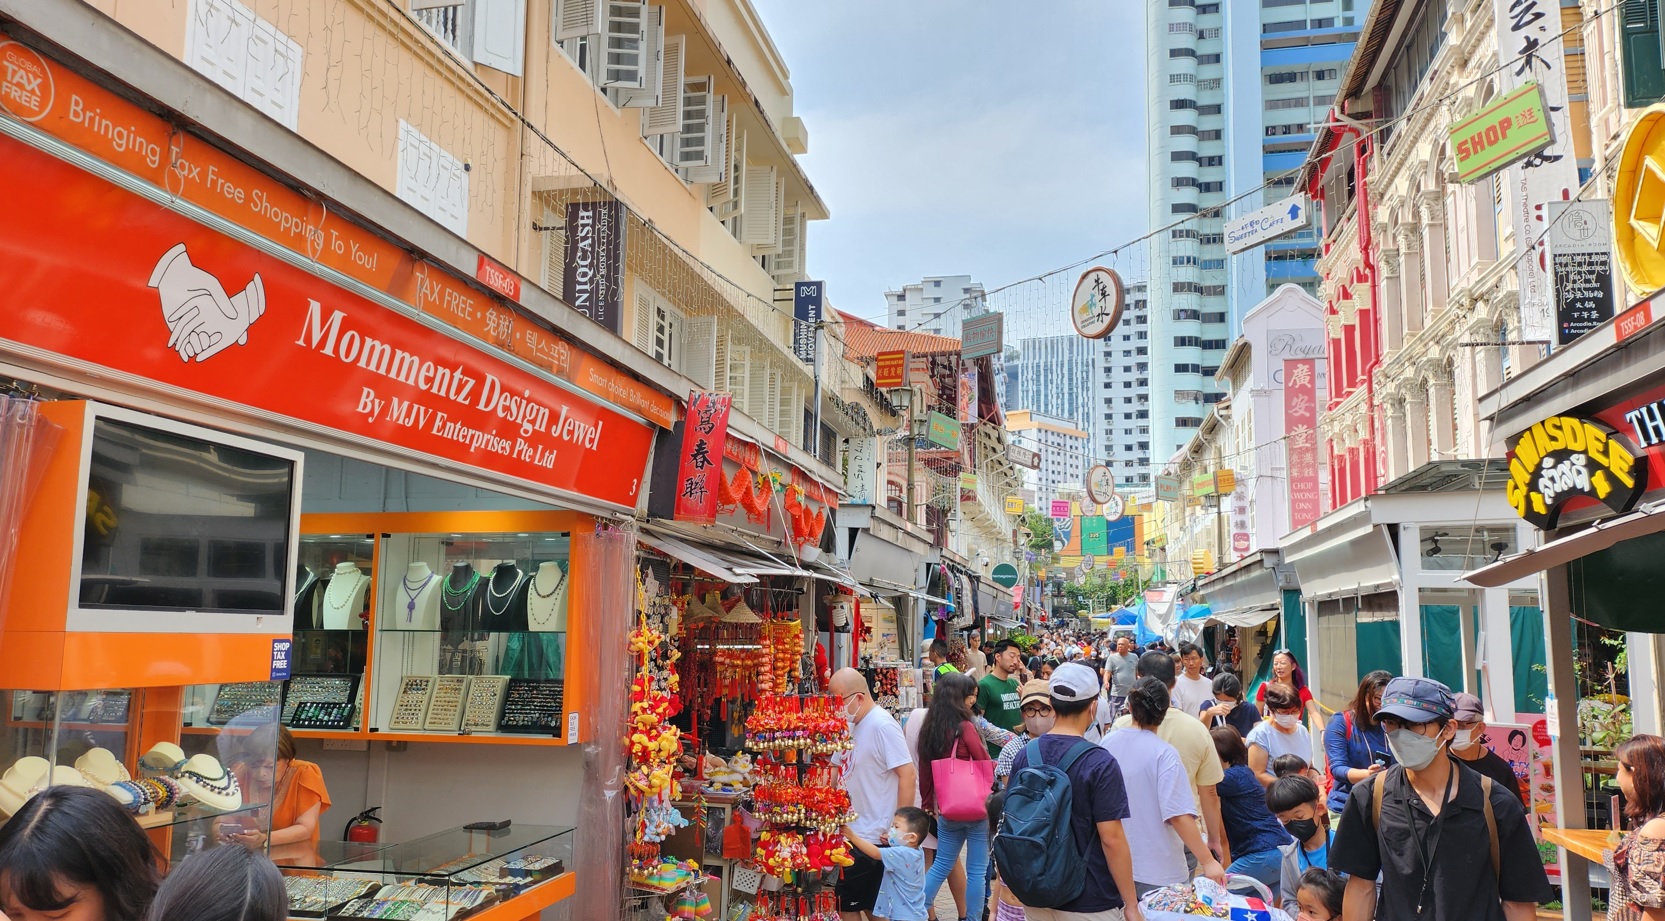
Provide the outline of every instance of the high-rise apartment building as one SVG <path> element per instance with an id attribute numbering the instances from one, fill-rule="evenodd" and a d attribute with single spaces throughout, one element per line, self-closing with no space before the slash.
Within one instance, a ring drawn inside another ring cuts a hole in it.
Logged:
<path id="1" fill-rule="evenodd" d="M 1017 410 L 1006 414 L 1006 428 L 1019 445 L 1039 453 L 1042 461 L 1038 470 L 1021 469 L 1025 488 L 1035 490 L 1039 508 L 1047 508 L 1052 500 L 1066 493 L 1080 494 L 1085 486 L 1085 475 L 1090 463 L 1091 434 L 1087 430 L 1073 426 L 1068 421 L 1025 410 Z"/>
<path id="2" fill-rule="evenodd" d="M 1093 341 L 1071 333 L 1064 335 L 1023 338 L 1006 351 L 1004 358 L 1005 386 L 1004 407 L 1014 410 L 1025 410 L 1070 423 L 1078 428 L 1092 432 L 1098 369 Z M 1096 455 L 1102 454 L 1096 444 L 1089 449 Z"/>
<path id="3" fill-rule="evenodd" d="M 900 290 L 886 291 L 887 326 L 958 339 L 962 320 L 987 311 L 985 289 L 968 275 L 925 277 L 919 283 L 906 285 Z"/>
<path id="4" fill-rule="evenodd" d="M 1185 445 L 1221 392 L 1213 378 L 1245 312 L 1282 282 L 1315 289 L 1315 239 L 1309 231 L 1228 259 L 1222 238 L 1225 217 L 1276 199 L 1294 189 L 1288 179 L 1226 211 L 1225 203 L 1298 165 L 1318 123 L 1324 119 L 1342 68 L 1351 52 L 1365 0 L 1266 0 L 1228 4 L 1211 0 L 1147 0 L 1147 98 L 1150 225 L 1161 230 L 1152 242 L 1150 256 L 1151 458 L 1159 464 Z"/>
<path id="5" fill-rule="evenodd" d="M 1110 467 L 1118 487 L 1149 487 L 1152 461 L 1166 460 L 1152 456 L 1151 421 L 1150 331 L 1147 284 L 1128 283 L 1123 319 L 1116 329 L 1095 344 L 1098 350 L 1096 383 L 1101 417 L 1090 426 L 1096 435 L 1099 457 Z"/>

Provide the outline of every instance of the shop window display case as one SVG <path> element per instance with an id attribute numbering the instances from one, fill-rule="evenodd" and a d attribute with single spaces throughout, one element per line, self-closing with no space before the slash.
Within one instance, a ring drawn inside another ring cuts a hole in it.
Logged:
<path id="1" fill-rule="evenodd" d="M 502 829 L 454 828 L 402 844 L 384 845 L 332 842 L 273 849 L 272 856 L 285 877 L 291 918 L 322 919 L 399 919 L 403 921 L 456 921 L 463 918 L 522 919 L 573 893 L 573 831 L 572 827 L 511 824 Z"/>
<path id="2" fill-rule="evenodd" d="M 147 830 L 170 860 L 229 841 L 235 835 L 269 831 L 279 711 L 270 701 L 278 689 L 275 682 L 251 683 L 235 705 L 227 699 L 224 724 L 180 735 L 183 688 L 135 688 L 58 691 L 0 690 L 5 707 L 0 726 L 0 823 L 16 813 L 33 796 L 52 786 L 92 787 L 110 793 Z"/>

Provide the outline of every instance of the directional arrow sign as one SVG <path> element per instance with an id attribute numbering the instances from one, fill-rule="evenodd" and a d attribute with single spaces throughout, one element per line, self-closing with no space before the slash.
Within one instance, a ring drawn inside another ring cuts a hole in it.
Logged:
<path id="1" fill-rule="evenodd" d="M 1227 252 L 1235 254 L 1305 228 L 1310 222 L 1308 201 L 1305 195 L 1296 195 L 1274 203 L 1236 219 L 1224 223 L 1224 241 Z"/>

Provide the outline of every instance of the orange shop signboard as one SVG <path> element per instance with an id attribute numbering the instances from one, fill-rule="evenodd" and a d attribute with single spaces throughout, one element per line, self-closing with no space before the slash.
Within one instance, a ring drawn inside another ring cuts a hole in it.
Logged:
<path id="1" fill-rule="evenodd" d="M 420 260 L 400 246 L 309 197 L 22 44 L 0 33 L 0 110 L 111 165 L 259 235 L 440 318 L 486 342 L 509 351 L 597 396 L 669 429 L 674 419 L 674 400 L 571 345 L 564 338 L 443 269 Z M 520 301 L 520 278 L 501 265 L 480 254 L 475 279 L 511 301 Z"/>
<path id="2" fill-rule="evenodd" d="M 318 431 L 360 437 L 624 507 L 634 507 L 652 440 L 651 428 L 342 288 L 20 142 L 0 137 L 0 172 L 9 218 L 0 222 L 0 284 L 7 322 L 0 330 L 0 343 L 53 353 L 93 366 L 299 421 Z"/>

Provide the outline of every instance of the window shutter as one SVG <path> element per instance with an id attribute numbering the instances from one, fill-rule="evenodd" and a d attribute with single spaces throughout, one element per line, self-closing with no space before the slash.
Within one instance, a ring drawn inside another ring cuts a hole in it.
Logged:
<path id="1" fill-rule="evenodd" d="M 716 352 L 717 346 L 716 319 L 712 317 L 694 317 L 686 320 L 678 371 L 693 380 L 700 388 L 708 390 L 714 389 Z"/>
<path id="2" fill-rule="evenodd" d="M 716 216 L 721 220 L 726 220 L 743 210 L 744 198 L 744 184 L 742 179 L 747 148 L 747 135 L 738 128 L 736 115 L 728 121 L 729 131 L 726 141 L 728 151 L 725 160 L 728 165 L 719 183 L 714 184 L 711 188 L 722 188 L 721 198 L 714 202 Z"/>
<path id="3" fill-rule="evenodd" d="M 516 76 L 522 76 L 524 69 L 524 27 L 526 19 L 526 0 L 473 0 L 473 60 L 478 64 L 482 64 Z"/>
<path id="4" fill-rule="evenodd" d="M 630 2 L 612 2 L 608 4 L 606 32 L 603 37 L 604 55 L 601 65 L 601 86 L 642 88 L 645 69 L 645 41 L 644 36 L 648 15 L 646 0 L 630 0 Z"/>
<path id="5" fill-rule="evenodd" d="M 779 229 L 779 215 L 776 198 L 777 186 L 776 169 L 772 166 L 749 166 L 745 168 L 744 179 L 745 208 L 740 217 L 741 223 L 740 242 L 750 244 L 775 244 Z"/>
<path id="6" fill-rule="evenodd" d="M 730 341 L 728 351 L 728 390 L 733 396 L 735 405 L 743 412 L 755 419 L 757 418 L 749 402 L 750 396 L 751 356 L 749 347 Z"/>
<path id="7" fill-rule="evenodd" d="M 685 79 L 682 106 L 683 110 L 674 165 L 680 169 L 707 165 L 710 161 L 710 139 L 712 128 L 711 95 L 712 78 L 707 77 Z"/>
<path id="8" fill-rule="evenodd" d="M 658 104 L 647 109 L 643 114 L 643 135 L 649 137 L 675 133 L 680 130 L 683 118 L 683 59 L 685 36 L 678 35 L 667 40 L 663 48 L 660 87 Z"/>
<path id="9" fill-rule="evenodd" d="M 689 182 L 706 183 L 722 180 L 727 175 L 726 162 L 729 133 L 729 114 L 725 96 L 715 96 L 712 101 L 708 123 L 710 132 L 707 145 L 707 161 L 705 165 L 689 167 L 684 173 Z"/>
<path id="10" fill-rule="evenodd" d="M 712 335 L 714 357 L 711 381 L 711 388 L 715 390 L 731 392 L 729 376 L 729 332 L 725 329 L 717 328 Z"/>
<path id="11" fill-rule="evenodd" d="M 660 95 L 663 81 L 665 32 L 663 7 L 647 6 L 642 28 L 642 70 L 640 87 L 615 87 L 608 90 L 615 104 L 622 108 L 656 108 L 661 102 Z"/>
<path id="12" fill-rule="evenodd" d="M 1665 68 L 1662 64 L 1661 39 L 1661 0 L 1625 0 L 1620 24 L 1624 106 L 1632 108 L 1643 107 L 1665 98 Z"/>
<path id="13" fill-rule="evenodd" d="M 543 288 L 558 297 L 563 297 L 565 234 L 561 216 L 549 207 L 544 207 L 541 233 L 543 244 Z"/>
<path id="14" fill-rule="evenodd" d="M 395 195 L 460 236 L 466 236 L 468 209 L 468 177 L 460 162 L 401 118 L 399 125 L 398 171 Z"/>
<path id="15" fill-rule="evenodd" d="M 803 407 L 799 380 L 794 375 L 789 383 L 785 374 L 777 372 L 776 381 L 777 388 L 775 413 L 777 426 L 774 430 L 794 445 L 801 445 L 803 441 Z"/>
<path id="16" fill-rule="evenodd" d="M 256 17 L 252 10 L 233 0 L 196 0 L 188 17 L 186 61 L 190 66 L 239 98 L 244 98 L 249 58 L 249 44 Z"/>
<path id="17" fill-rule="evenodd" d="M 770 361 L 759 361 L 750 371 L 748 383 L 748 403 L 752 417 L 770 431 L 777 431 L 775 415 L 777 408 L 773 399 L 773 395 L 776 388 L 776 373 Z"/>
<path id="18" fill-rule="evenodd" d="M 297 130 L 300 81 L 302 72 L 302 47 L 265 20 L 254 18 L 250 35 L 244 99 L 256 108 L 291 130 Z"/>
<path id="19" fill-rule="evenodd" d="M 559 42 L 603 33 L 605 26 L 604 16 L 606 5 L 604 0 L 560 0 L 560 6 L 555 21 L 554 39 Z"/>
<path id="20" fill-rule="evenodd" d="M 635 300 L 634 341 L 636 347 L 649 355 L 653 355 L 653 339 L 655 299 L 638 277 L 635 281 L 637 288 Z"/>
<path id="21" fill-rule="evenodd" d="M 784 210 L 779 247 L 771 266 L 772 274 L 777 285 L 790 286 L 802 278 L 804 271 L 804 233 L 806 225 L 805 214 L 795 202 Z"/>

